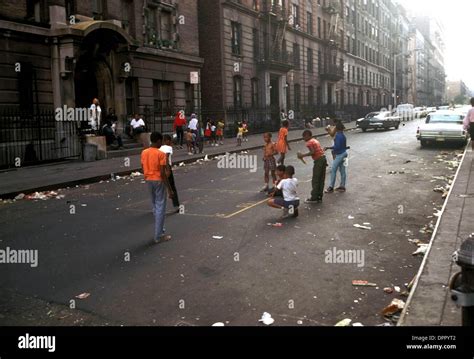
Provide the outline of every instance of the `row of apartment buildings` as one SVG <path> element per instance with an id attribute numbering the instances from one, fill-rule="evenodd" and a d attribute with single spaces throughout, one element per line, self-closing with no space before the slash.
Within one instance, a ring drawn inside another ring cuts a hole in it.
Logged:
<path id="1" fill-rule="evenodd" d="M 444 101 L 443 29 L 436 21 L 426 18 L 412 18 L 393 0 L 84 0 L 3 0 L 0 5 L 0 106 L 32 111 L 50 107 L 88 107 L 93 97 L 98 97 L 104 110 L 113 109 L 122 121 L 133 113 L 142 113 L 153 126 L 164 131 L 170 130 L 170 118 L 177 110 L 185 109 L 186 113 L 198 112 L 204 117 L 223 117 L 231 124 L 244 118 L 249 119 L 258 130 L 278 125 L 280 111 L 292 111 L 298 119 L 330 115 L 349 118 L 362 115 L 373 108 L 408 102 L 418 105 L 436 105 Z M 199 74 L 197 85 L 190 73 Z"/>

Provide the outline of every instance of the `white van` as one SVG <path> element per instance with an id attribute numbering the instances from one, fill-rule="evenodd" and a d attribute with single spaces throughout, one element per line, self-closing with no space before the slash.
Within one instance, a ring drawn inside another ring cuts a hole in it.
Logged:
<path id="1" fill-rule="evenodd" d="M 397 114 L 401 119 L 402 121 L 406 121 L 413 120 L 414 118 L 414 106 L 411 104 L 401 104 L 397 106 Z"/>

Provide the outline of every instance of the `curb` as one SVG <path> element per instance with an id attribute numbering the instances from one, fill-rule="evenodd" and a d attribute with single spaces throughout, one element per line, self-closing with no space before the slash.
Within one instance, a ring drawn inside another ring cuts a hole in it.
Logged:
<path id="1" fill-rule="evenodd" d="M 21 193 L 28 194 L 36 192 L 54 190 L 59 188 L 72 187 L 78 185 L 96 183 L 105 180 L 111 179 L 111 173 L 106 173 L 108 174 L 99 175 L 72 181 L 59 182 L 54 184 L 26 189 L 2 194 L 0 194 L 0 199 L 12 199 Z M 243 151 L 251 151 L 256 149 L 260 149 L 262 145 L 245 147 L 211 154 L 207 154 L 208 157 L 211 158 L 229 153 L 230 154 L 235 153 L 239 153 Z M 176 162 L 173 166 L 178 166 L 175 164 L 182 163 L 187 164 L 197 162 L 197 160 L 204 159 L 206 154 L 203 154 L 198 156 L 185 159 Z M 141 172 L 142 168 L 138 167 L 119 172 L 113 172 L 114 175 L 123 176 L 129 175 L 133 172 Z M 314 138 L 327 136 L 326 132 L 321 134 L 313 135 Z M 292 143 L 297 142 L 302 140 L 302 138 L 296 138 L 288 141 Z M 352 131 L 358 129 L 354 126 L 346 129 L 346 131 Z M 300 130 L 304 132 L 304 129 Z"/>
<path id="2" fill-rule="evenodd" d="M 469 147 L 470 140 L 464 150 L 463 156 L 458 167 L 454 178 L 448 194 L 441 210 L 441 214 L 438 218 L 432 235 L 430 239 L 428 248 L 424 256 L 421 264 L 415 277 L 414 283 L 401 314 L 396 326 L 404 326 L 404 321 L 408 314 L 410 306 L 412 300 L 419 283 L 419 281 L 423 272 L 430 253 L 442 219 L 458 177 L 460 171 L 466 157 L 466 153 Z"/>

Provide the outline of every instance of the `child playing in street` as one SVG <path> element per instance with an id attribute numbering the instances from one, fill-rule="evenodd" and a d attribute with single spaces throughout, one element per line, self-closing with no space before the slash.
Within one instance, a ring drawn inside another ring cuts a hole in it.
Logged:
<path id="1" fill-rule="evenodd" d="M 268 193 L 270 197 L 283 197 L 282 191 L 278 189 L 276 189 L 276 187 L 281 181 L 284 178 L 286 167 L 285 165 L 278 165 L 276 168 L 277 181 L 276 181 L 274 186 L 272 190 L 268 190 L 270 191 Z"/>
<path id="2" fill-rule="evenodd" d="M 268 200 L 268 205 L 273 208 L 281 209 L 283 210 L 283 214 L 281 218 L 287 218 L 291 215 L 296 218 L 298 215 L 299 198 L 297 194 L 297 186 L 298 182 L 296 178 L 293 178 L 295 171 L 293 166 L 287 166 L 285 169 L 285 173 L 284 178 L 278 184 L 276 188 L 282 190 L 283 197 L 274 197 Z"/>
<path id="3" fill-rule="evenodd" d="M 238 123 L 237 134 L 237 146 L 241 146 L 243 137 L 244 129 L 241 122 Z"/>
<path id="4" fill-rule="evenodd" d="M 223 146 L 224 130 L 225 124 L 223 120 L 219 120 L 217 124 L 217 130 L 216 132 L 217 140 L 221 146 L 222 144 Z"/>
<path id="5" fill-rule="evenodd" d="M 297 157 L 300 159 L 310 156 L 313 160 L 313 165 L 312 188 L 311 197 L 305 200 L 305 203 L 318 203 L 322 202 L 324 190 L 325 179 L 327 163 L 326 157 L 323 149 L 320 144 L 316 139 L 312 137 L 312 133 L 311 130 L 305 130 L 303 133 L 303 139 L 306 143 L 306 147 L 308 148 L 309 152 L 305 153 L 298 152 Z"/>
<path id="6" fill-rule="evenodd" d="M 279 157 L 278 163 L 284 165 L 284 162 L 287 151 L 291 149 L 287 140 L 289 124 L 288 120 L 284 120 L 283 122 L 282 120 L 282 126 L 279 131 L 278 140 L 276 147 L 277 147 L 277 150 L 280 154 L 280 159 Z"/>
<path id="7" fill-rule="evenodd" d="M 194 146 L 195 138 L 195 134 L 192 133 L 191 129 L 188 128 L 185 136 L 186 140 L 187 147 L 188 151 L 188 155 L 192 155 L 194 152 Z"/>
<path id="8" fill-rule="evenodd" d="M 248 125 L 246 120 L 243 120 L 242 124 L 243 130 L 243 140 L 244 142 L 248 142 L 248 138 L 247 136 L 249 129 L 248 130 Z"/>
<path id="9" fill-rule="evenodd" d="M 217 139 L 216 130 L 217 132 L 217 126 L 216 126 L 214 121 L 212 121 L 211 124 L 211 146 L 218 146 Z"/>
<path id="10" fill-rule="evenodd" d="M 272 142 L 272 134 L 268 132 L 264 134 L 264 142 L 265 142 L 263 150 L 264 174 L 264 186 L 261 190 L 261 192 L 266 192 L 272 189 L 276 181 L 275 168 L 276 170 L 276 163 L 274 155 L 277 154 L 276 147 L 274 142 Z M 268 184 L 270 172 L 272 177 L 273 182 L 272 183 L 272 188 L 270 189 Z"/>

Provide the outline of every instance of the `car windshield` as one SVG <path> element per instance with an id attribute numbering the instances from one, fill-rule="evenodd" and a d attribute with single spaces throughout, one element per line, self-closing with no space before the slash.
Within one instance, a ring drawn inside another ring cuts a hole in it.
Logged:
<path id="1" fill-rule="evenodd" d="M 455 114 L 432 114 L 427 118 L 426 123 L 453 123 L 462 124 L 463 120 L 462 116 Z"/>
<path id="2" fill-rule="evenodd" d="M 366 115 L 366 118 L 372 118 L 378 115 L 380 113 L 374 112 L 372 113 L 370 113 Z"/>

